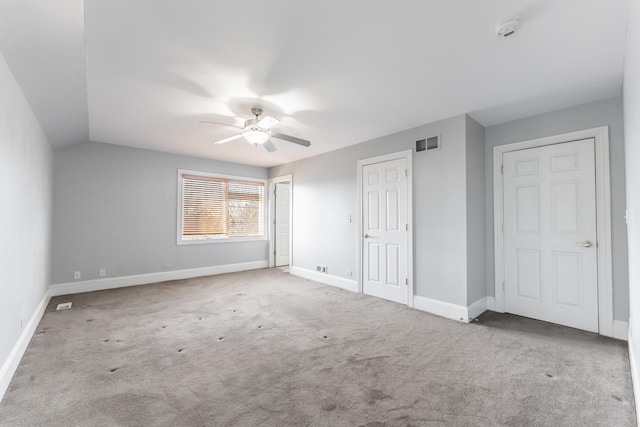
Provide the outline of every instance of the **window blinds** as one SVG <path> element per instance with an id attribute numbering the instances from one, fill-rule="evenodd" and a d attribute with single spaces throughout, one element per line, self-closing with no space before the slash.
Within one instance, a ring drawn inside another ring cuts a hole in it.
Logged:
<path id="1" fill-rule="evenodd" d="M 214 239 L 218 238 L 263 236 L 264 232 L 264 213 L 263 209 L 264 183 L 229 179 L 209 176 L 204 176 L 184 173 L 182 177 L 182 240 Z"/>

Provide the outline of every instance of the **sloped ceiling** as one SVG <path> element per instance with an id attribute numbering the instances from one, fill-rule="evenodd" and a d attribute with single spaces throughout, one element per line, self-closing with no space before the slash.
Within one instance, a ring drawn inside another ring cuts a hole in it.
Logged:
<path id="1" fill-rule="evenodd" d="M 55 148 L 90 140 L 264 166 L 272 166 L 332 150 L 466 112 L 485 126 L 620 94 L 628 0 L 462 0 L 336 1 L 309 2 L 284 0 L 266 2 L 191 0 L 178 2 L 169 0 L 20 1 L 3 2 L 0 21 L 0 46 Z M 271 154 L 240 139 L 220 146 L 211 142 L 234 134 L 234 129 L 200 123 L 204 119 L 240 125 L 255 105 L 281 120 L 276 130 L 313 141 L 309 149 L 275 139 L 279 150 Z M 521 30 L 507 38 L 496 37 L 494 26 L 512 16 L 522 20 Z"/>
<path id="2" fill-rule="evenodd" d="M 87 102 L 83 2 L 78 0 L 1 0 L 0 5 L 0 49 L 22 89 L 52 146 L 58 148 L 87 141 L 89 136 L 89 124 Z"/>

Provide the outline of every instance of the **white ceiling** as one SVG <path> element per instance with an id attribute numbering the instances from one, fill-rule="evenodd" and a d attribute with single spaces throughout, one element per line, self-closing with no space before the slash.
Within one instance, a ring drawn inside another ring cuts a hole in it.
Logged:
<path id="1" fill-rule="evenodd" d="M 264 166 L 286 163 L 466 112 L 485 126 L 620 94 L 628 0 L 387 0 L 310 2 L 295 0 L 260 1 L 160 0 L 56 0 L 2 0 L 0 12 L 0 47 L 55 148 L 87 139 L 97 141 Z M 310 149 L 275 139 L 279 151 L 271 154 L 240 139 L 221 146 L 211 142 L 234 134 L 234 129 L 197 123 L 204 119 L 239 124 L 250 115 L 250 107 L 261 105 L 266 113 L 282 120 L 276 131 L 311 140 Z M 521 31 L 508 38 L 497 38 L 494 25 L 511 16 L 522 20 Z"/>
<path id="2" fill-rule="evenodd" d="M 0 0 L 0 49 L 22 89 L 50 142 L 54 148 L 87 141 L 89 134 L 89 127 L 87 103 L 83 10 L 82 0 Z"/>

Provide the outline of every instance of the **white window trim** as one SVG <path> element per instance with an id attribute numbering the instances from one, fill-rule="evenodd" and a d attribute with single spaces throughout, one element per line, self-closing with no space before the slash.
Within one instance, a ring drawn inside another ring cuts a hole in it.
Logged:
<path id="1" fill-rule="evenodd" d="M 176 202 L 177 210 L 176 235 L 176 241 L 177 245 L 217 244 L 257 241 L 266 241 L 268 238 L 268 233 L 267 220 L 268 216 L 267 193 L 267 180 L 260 178 L 230 175 L 207 172 L 184 169 L 178 169 L 177 174 L 177 198 Z M 182 179 L 183 174 L 199 175 L 201 176 L 226 179 L 243 181 L 260 182 L 264 184 L 263 201 L 263 236 L 219 238 L 213 238 L 190 240 L 182 240 L 182 204 L 183 200 Z"/>

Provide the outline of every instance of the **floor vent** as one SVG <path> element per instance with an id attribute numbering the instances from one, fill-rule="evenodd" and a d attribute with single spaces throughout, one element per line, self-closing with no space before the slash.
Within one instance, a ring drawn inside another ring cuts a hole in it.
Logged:
<path id="1" fill-rule="evenodd" d="M 67 302 L 59 304 L 58 304 L 56 309 L 57 311 L 60 310 L 70 309 L 72 306 L 72 302 Z"/>

